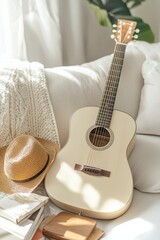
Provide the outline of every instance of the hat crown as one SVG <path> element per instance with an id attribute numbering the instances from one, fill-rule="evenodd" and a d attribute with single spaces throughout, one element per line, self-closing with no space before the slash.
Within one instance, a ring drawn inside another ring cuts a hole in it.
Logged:
<path id="1" fill-rule="evenodd" d="M 23 135 L 16 137 L 8 146 L 6 152 L 4 160 L 4 170 L 7 177 L 14 181 L 28 181 L 41 172 L 44 167 L 46 166 L 48 159 L 48 154 L 38 140 L 37 140 L 33 137 L 29 135 Z"/>

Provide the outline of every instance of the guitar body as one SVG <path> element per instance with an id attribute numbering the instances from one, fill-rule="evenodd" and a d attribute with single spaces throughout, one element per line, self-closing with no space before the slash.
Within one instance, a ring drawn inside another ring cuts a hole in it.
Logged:
<path id="1" fill-rule="evenodd" d="M 119 19 L 115 36 L 116 44 L 111 66 L 104 90 L 100 107 L 88 107 L 80 109 L 73 115 L 70 127 L 69 138 L 66 144 L 57 155 L 56 161 L 50 169 L 45 179 L 45 188 L 50 198 L 55 204 L 64 209 L 91 217 L 103 219 L 113 219 L 123 214 L 131 204 L 133 192 L 133 182 L 131 172 L 127 158 L 134 145 L 134 139 L 136 128 L 134 119 L 126 113 L 114 110 L 115 101 L 122 69 L 125 54 L 126 44 L 132 40 L 132 36 L 135 31 L 136 22 Z"/>
<path id="2" fill-rule="evenodd" d="M 134 145 L 134 139 L 136 127 L 135 122 L 129 114 L 115 110 L 114 109 L 109 131 L 110 135 L 110 138 L 107 144 L 103 144 L 103 146 L 95 147 L 89 139 L 90 132 L 92 131 L 98 111 L 98 107 L 87 107 L 78 110 L 73 116 L 71 121 L 69 137 L 67 144 L 58 152 L 56 160 L 45 178 L 45 188 L 50 198 L 55 204 L 64 209 L 84 215 L 96 218 L 105 219 L 110 219 L 115 218 L 123 214 L 131 204 L 133 191 L 133 182 L 131 173 L 127 158 Z M 75 169 L 76 164 L 79 166 L 89 166 L 89 170 L 83 171 Z M 99 169 L 105 171 L 109 175 L 98 175 L 97 173 Z"/>

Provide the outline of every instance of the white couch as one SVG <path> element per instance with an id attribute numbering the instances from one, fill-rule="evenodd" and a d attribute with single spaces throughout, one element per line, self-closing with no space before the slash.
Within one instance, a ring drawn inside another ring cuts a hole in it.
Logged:
<path id="1" fill-rule="evenodd" d="M 126 51 L 125 59 L 122 71 L 119 88 L 116 100 L 115 108 L 128 113 L 138 122 L 135 146 L 129 158 L 129 163 L 132 171 L 135 189 L 134 190 L 133 200 L 130 207 L 126 213 L 114 220 L 97 220 L 98 226 L 102 228 L 106 234 L 102 239 L 111 240 L 160 240 L 160 179 L 159 174 L 160 138 L 152 131 L 152 120 L 158 116 L 151 115 L 146 119 L 143 113 L 149 109 L 145 106 L 148 90 L 141 96 L 141 91 L 144 90 L 144 63 L 149 60 L 155 60 L 159 63 L 159 58 L 157 53 L 160 48 L 159 44 L 152 45 L 145 43 L 128 44 Z M 69 126 L 69 122 L 72 115 L 77 109 L 86 106 L 99 106 L 99 104 L 111 61 L 112 55 L 90 63 L 87 63 L 80 66 L 60 67 L 45 69 L 47 82 L 49 93 L 57 123 L 61 145 L 62 148 L 67 141 Z M 143 124 L 147 123 L 148 119 L 151 126 L 148 133 L 146 125 L 143 129 Z M 57 212 L 62 210 L 52 204 Z M 154 84 L 149 84 L 149 86 L 154 87 Z M 154 54 L 151 54 L 152 46 Z M 152 98 L 155 98 L 153 93 Z M 160 107 L 157 111 L 160 111 Z M 159 130 L 160 132 L 160 123 Z"/>

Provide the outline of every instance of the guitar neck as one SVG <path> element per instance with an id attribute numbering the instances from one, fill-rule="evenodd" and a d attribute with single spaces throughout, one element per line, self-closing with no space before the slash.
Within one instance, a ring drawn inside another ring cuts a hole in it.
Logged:
<path id="1" fill-rule="evenodd" d="M 101 103 L 97 117 L 96 121 L 96 125 L 107 128 L 111 127 L 110 126 L 112 115 L 114 109 L 115 101 L 118 89 L 118 87 L 122 70 L 123 63 L 125 54 L 126 44 L 122 44 L 118 43 L 115 47 L 113 58 L 109 73 L 108 78 L 102 97 Z"/>

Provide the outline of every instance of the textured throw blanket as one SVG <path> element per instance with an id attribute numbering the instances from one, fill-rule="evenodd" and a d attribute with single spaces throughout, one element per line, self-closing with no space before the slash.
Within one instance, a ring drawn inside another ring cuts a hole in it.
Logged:
<path id="1" fill-rule="evenodd" d="M 43 65 L 39 63 L 35 62 L 31 63 L 24 61 L 15 60 L 8 62 L 0 62 L 0 147 L 7 145 L 17 136 L 21 134 L 29 134 L 35 137 L 39 137 L 59 143 L 58 134 L 54 115 L 52 106 L 50 100 L 45 77 Z"/>

